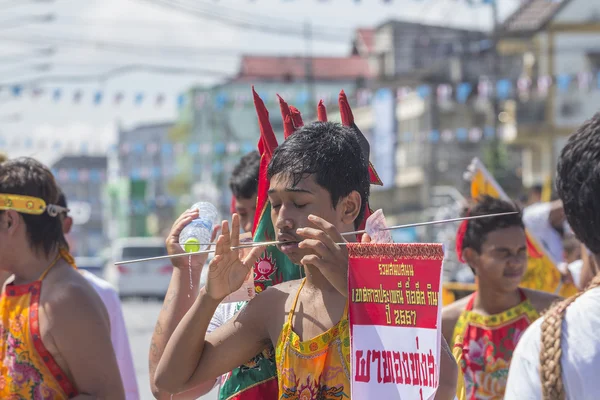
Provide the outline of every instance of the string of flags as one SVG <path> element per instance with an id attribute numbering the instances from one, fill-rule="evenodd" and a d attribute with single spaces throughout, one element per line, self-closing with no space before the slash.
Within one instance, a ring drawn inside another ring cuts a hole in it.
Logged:
<path id="1" fill-rule="evenodd" d="M 409 94 L 415 92 L 422 98 L 436 96 L 439 101 L 456 101 L 463 104 L 472 96 L 483 98 L 491 98 L 496 97 L 502 100 L 514 98 L 527 99 L 532 96 L 545 98 L 554 86 L 560 93 L 567 93 L 574 90 L 585 92 L 600 90 L 600 71 L 596 73 L 588 72 L 581 72 L 577 74 L 559 74 L 555 76 L 541 76 L 536 78 L 522 77 L 516 80 L 500 79 L 495 82 L 483 76 L 478 82 L 449 83 L 436 85 L 424 84 L 413 87 L 401 87 L 397 89 L 397 101 L 401 101 Z M 18 85 L 7 87 L 0 86 L 0 95 L 7 94 L 15 98 L 29 97 L 37 100 L 45 97 L 56 103 L 69 102 L 73 104 L 82 104 L 87 102 L 94 106 L 109 104 L 116 106 L 131 104 L 137 107 L 146 106 L 162 107 L 171 101 L 179 109 L 191 104 L 197 111 L 208 107 L 218 110 L 230 107 L 253 107 L 253 101 L 250 90 L 201 92 L 195 94 L 183 93 L 173 96 L 162 93 L 153 94 L 140 91 L 131 93 L 120 92 L 108 93 L 102 90 L 85 91 L 81 89 L 69 90 L 61 88 L 28 88 Z M 285 99 L 297 106 L 306 106 L 310 99 L 309 91 L 301 90 L 291 94 L 286 94 Z M 355 99 L 359 106 L 366 106 L 372 103 L 373 90 L 366 88 L 356 90 Z M 316 92 L 313 103 L 323 99 L 326 104 L 336 103 L 337 92 L 329 91 Z M 266 103 L 276 103 L 277 99 L 274 93 L 259 93 Z"/>

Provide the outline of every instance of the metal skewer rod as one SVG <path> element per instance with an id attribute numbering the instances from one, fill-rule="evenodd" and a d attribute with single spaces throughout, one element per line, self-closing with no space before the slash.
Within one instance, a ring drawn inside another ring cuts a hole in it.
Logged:
<path id="1" fill-rule="evenodd" d="M 383 228 L 381 230 L 386 231 L 413 227 L 424 226 L 447 223 L 484 218 L 496 217 L 517 214 L 518 212 L 514 211 L 512 212 L 508 212 L 473 216 L 448 219 L 399 225 Z M 134 263 L 173 258 L 196 255 L 213 253 L 216 250 L 210 249 L 193 252 L 170 255 L 117 262 L 114 265 L 121 265 Z M 290 242 L 273 241 L 269 242 L 254 242 L 238 245 L 240 246 L 231 247 L 232 250 L 256 247 L 273 245 L 289 243 Z M 342 236 L 351 236 L 366 233 L 366 230 L 354 231 L 341 233 Z M 216 243 L 199 243 L 193 245 L 202 246 L 215 246 Z M 343 246 L 349 244 L 346 242 L 336 244 Z"/>

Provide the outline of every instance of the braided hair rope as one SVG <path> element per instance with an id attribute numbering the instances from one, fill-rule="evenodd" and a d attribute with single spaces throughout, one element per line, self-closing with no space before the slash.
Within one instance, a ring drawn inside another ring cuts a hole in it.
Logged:
<path id="1" fill-rule="evenodd" d="M 556 304 L 545 314 L 541 329 L 540 370 L 543 400 L 565 400 L 566 396 L 562 374 L 561 360 L 562 352 L 561 346 L 562 324 L 567 308 L 571 304 L 584 293 L 600 286 L 600 273 L 590 283 L 586 289 L 571 297 Z"/>

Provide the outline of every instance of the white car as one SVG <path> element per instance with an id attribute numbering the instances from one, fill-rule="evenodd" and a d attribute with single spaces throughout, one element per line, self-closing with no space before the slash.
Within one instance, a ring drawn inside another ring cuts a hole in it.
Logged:
<path id="1" fill-rule="evenodd" d="M 167 255 L 164 239 L 143 237 L 141 238 L 127 238 L 119 239 L 112 244 L 112 259 L 107 265 L 104 272 L 104 278 L 116 288 L 121 298 L 129 297 L 162 298 L 166 295 L 173 268 L 169 259 L 157 260 L 115 266 L 114 262 L 162 256 Z"/>

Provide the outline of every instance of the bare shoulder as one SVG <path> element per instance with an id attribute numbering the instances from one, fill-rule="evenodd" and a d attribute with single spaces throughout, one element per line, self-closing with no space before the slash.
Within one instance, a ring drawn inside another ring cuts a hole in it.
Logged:
<path id="1" fill-rule="evenodd" d="M 260 307 L 266 306 L 275 307 L 285 305 L 293 299 L 299 288 L 302 281 L 300 280 L 291 281 L 285 282 L 269 287 L 251 300 L 249 304 Z M 290 307 L 284 307 L 287 309 Z"/>
<path id="2" fill-rule="evenodd" d="M 67 265 L 60 265 L 53 270 L 44 281 L 40 300 L 49 317 L 68 316 L 75 319 L 75 315 L 85 314 L 87 319 L 96 317 L 108 322 L 109 320 L 107 311 L 101 299 L 93 287 L 78 271 Z"/>
<path id="3" fill-rule="evenodd" d="M 301 280 L 297 280 L 282 283 L 268 288 L 249 302 L 248 306 L 243 309 L 237 317 L 241 320 L 252 321 L 257 329 L 265 329 L 274 344 L 286 319 L 296 294 L 301 284 Z"/>
<path id="4" fill-rule="evenodd" d="M 470 295 L 460 299 L 454 302 L 447 306 L 443 307 L 442 312 L 442 319 L 445 323 L 447 321 L 449 322 L 453 321 L 455 323 L 465 309 L 469 301 Z"/>
<path id="5" fill-rule="evenodd" d="M 449 344 L 453 343 L 454 339 L 453 335 L 456 324 L 462 313 L 465 309 L 470 298 L 470 296 L 467 296 L 458 300 L 447 306 L 442 309 L 442 333 L 446 340 Z"/>
<path id="6" fill-rule="evenodd" d="M 559 301 L 563 300 L 563 298 L 559 296 L 554 294 L 536 290 L 531 289 L 523 288 L 523 291 L 528 299 L 539 314 L 543 313 L 547 310 L 554 304 Z"/>

